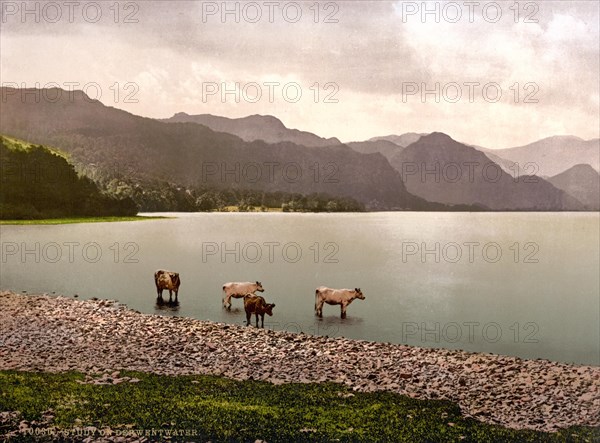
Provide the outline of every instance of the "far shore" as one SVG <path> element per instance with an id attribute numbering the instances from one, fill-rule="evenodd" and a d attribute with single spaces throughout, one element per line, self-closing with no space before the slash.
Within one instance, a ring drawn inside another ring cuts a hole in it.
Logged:
<path id="1" fill-rule="evenodd" d="M 358 392 L 387 391 L 422 400 L 448 400 L 458 405 L 465 417 L 510 428 L 552 432 L 573 426 L 600 427 L 600 367 L 568 364 L 543 360 L 526 360 L 515 357 L 428 348 L 290 333 L 177 317 L 142 314 L 112 300 L 76 300 L 60 296 L 23 295 L 5 291 L 0 293 L 0 370 L 37 371 L 58 373 L 77 371 L 86 374 L 97 374 L 106 371 L 135 371 L 165 375 L 216 375 L 238 380 L 258 380 L 275 384 L 336 382 Z"/>
<path id="2" fill-rule="evenodd" d="M 169 218 L 164 216 L 145 216 L 138 215 L 134 216 L 118 216 L 96 217 L 70 217 L 60 218 L 38 219 L 6 220 L 0 219 L 0 225 L 54 225 L 65 224 L 88 223 L 123 222 L 136 221 L 140 221 Z"/>
<path id="3" fill-rule="evenodd" d="M 440 213 L 472 213 L 468 211 L 395 211 L 329 212 L 293 211 L 284 211 L 280 208 L 268 208 L 263 211 L 258 209 L 247 211 L 240 211 L 237 207 L 229 206 L 223 210 L 184 212 L 178 211 L 166 212 L 162 211 L 150 212 L 141 212 L 142 215 L 130 216 L 88 217 L 72 217 L 41 219 L 0 219 L 0 225 L 57 225 L 64 224 L 122 222 L 139 221 L 162 219 L 173 219 L 178 218 L 176 214 L 203 214 L 207 213 L 224 214 L 240 213 L 241 214 L 264 214 L 268 213 L 289 214 L 328 214 L 332 215 L 394 213 L 425 213 L 429 212 Z M 578 214 L 582 213 L 587 214 L 599 211 L 477 211 L 478 214 L 486 213 L 490 214 L 507 213 L 534 214 L 545 213 L 558 214 Z"/>

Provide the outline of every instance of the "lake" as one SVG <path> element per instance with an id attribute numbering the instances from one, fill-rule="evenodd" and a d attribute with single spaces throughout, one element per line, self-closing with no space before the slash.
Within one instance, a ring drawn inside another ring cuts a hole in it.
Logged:
<path id="1" fill-rule="evenodd" d="M 178 218 L 130 222 L 35 226 L 1 226 L 2 255 L 1 288 L 20 291 L 115 299 L 145 313 L 183 316 L 242 325 L 245 320 L 242 299 L 234 299 L 232 311 L 222 309 L 222 284 L 229 281 L 262 281 L 267 302 L 275 302 L 274 316 L 265 318 L 265 328 L 430 347 L 441 347 L 596 365 L 600 365 L 600 262 L 599 258 L 600 228 L 599 213 L 431 213 L 399 212 L 337 214 L 227 213 L 161 214 Z M 348 309 L 348 318 L 341 320 L 339 307 L 325 305 L 323 319 L 314 317 L 315 288 L 322 285 L 338 288 L 361 288 L 366 300 L 356 300 Z M 158 267 L 178 271 L 182 277 L 178 306 L 157 306 L 153 274 Z"/>

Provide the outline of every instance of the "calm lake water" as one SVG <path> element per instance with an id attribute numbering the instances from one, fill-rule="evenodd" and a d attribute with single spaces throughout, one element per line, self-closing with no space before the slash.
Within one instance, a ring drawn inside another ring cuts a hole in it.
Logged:
<path id="1" fill-rule="evenodd" d="M 222 283 L 230 281 L 262 281 L 267 302 L 275 302 L 274 316 L 265 318 L 265 328 L 432 347 L 442 347 L 597 365 L 600 361 L 599 213 L 382 213 L 348 214 L 219 213 L 193 214 L 168 214 L 179 218 L 133 222 L 38 226 L 1 226 L 2 255 L 1 288 L 32 293 L 54 293 L 86 299 L 94 297 L 116 299 L 141 312 L 242 324 L 245 320 L 242 300 L 234 300 L 230 313 L 221 307 Z M 320 285 L 341 288 L 361 288 L 367 300 L 356 300 L 348 309 L 348 318 L 341 320 L 339 306 L 325 306 L 323 320 L 314 317 L 314 291 Z M 178 307 L 157 307 L 153 273 L 158 267 L 178 271 L 182 281 Z"/>

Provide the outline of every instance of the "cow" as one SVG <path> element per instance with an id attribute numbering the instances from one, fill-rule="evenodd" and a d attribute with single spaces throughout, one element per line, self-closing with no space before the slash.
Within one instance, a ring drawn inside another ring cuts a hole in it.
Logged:
<path id="1" fill-rule="evenodd" d="M 264 327 L 264 317 L 265 313 L 272 317 L 273 313 L 272 310 L 276 305 L 273 303 L 266 303 L 264 297 L 249 293 L 244 296 L 244 306 L 246 314 L 247 326 L 250 326 L 250 319 L 252 314 L 255 314 L 256 322 L 256 326 L 258 329 L 258 320 L 259 314 L 261 317 L 261 327 L 265 328 Z"/>
<path id="2" fill-rule="evenodd" d="M 366 299 L 360 288 L 355 288 L 354 290 L 346 289 L 334 289 L 322 286 L 317 288 L 315 294 L 315 314 L 320 317 L 322 317 L 322 312 L 323 304 L 326 303 L 330 305 L 341 305 L 341 319 L 346 318 L 346 309 L 352 302 L 356 298 L 363 300 Z"/>
<path id="3" fill-rule="evenodd" d="M 264 292 L 261 282 L 257 281 L 255 283 L 249 282 L 233 282 L 225 283 L 222 287 L 223 293 L 223 306 L 228 309 L 232 308 L 231 307 L 231 298 L 242 298 L 248 294 L 255 294 L 257 290 L 260 292 Z"/>
<path id="4" fill-rule="evenodd" d="M 169 302 L 172 298 L 172 292 L 175 292 L 175 300 L 177 300 L 179 287 L 181 282 L 180 281 L 179 273 L 165 270 L 157 270 L 154 274 L 154 278 L 157 291 L 157 298 L 162 299 L 162 291 L 165 289 L 169 290 Z"/>

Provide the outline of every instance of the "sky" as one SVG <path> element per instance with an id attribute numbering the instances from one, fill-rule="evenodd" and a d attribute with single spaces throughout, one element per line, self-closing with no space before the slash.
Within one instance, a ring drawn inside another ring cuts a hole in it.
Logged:
<path id="1" fill-rule="evenodd" d="M 600 136 L 600 68 L 599 1 L 400 2 L 396 1 L 201 2 L 191 1 L 72 2 L 0 1 L 0 82 L 5 86 L 82 88 L 90 97 L 135 114 L 155 118 L 167 118 L 178 112 L 241 117 L 254 114 L 275 115 L 289 127 L 310 131 L 324 137 L 337 137 L 345 142 L 407 132 L 445 132 L 457 140 L 494 149 L 520 146 L 552 135 L 575 135 L 588 140 Z"/>

